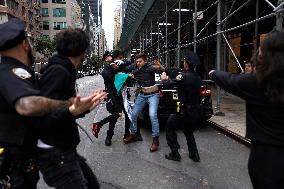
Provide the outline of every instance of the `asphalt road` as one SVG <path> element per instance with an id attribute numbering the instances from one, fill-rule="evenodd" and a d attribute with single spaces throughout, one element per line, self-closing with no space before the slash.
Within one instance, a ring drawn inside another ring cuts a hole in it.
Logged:
<path id="1" fill-rule="evenodd" d="M 109 114 L 102 103 L 98 108 L 90 113 L 84 118 L 78 120 L 78 123 L 84 127 L 92 138 L 93 142 L 89 140 L 86 134 L 80 130 L 81 136 L 81 142 L 78 148 L 79 153 L 85 157 L 99 179 L 103 189 L 252 189 L 247 169 L 247 161 L 250 150 L 246 147 L 208 127 L 205 127 L 195 132 L 195 136 L 201 159 L 201 163 L 196 163 L 189 159 L 185 138 L 182 133 L 178 133 L 179 140 L 181 147 L 180 151 L 182 158 L 181 162 L 175 162 L 164 159 L 164 155 L 169 151 L 165 138 L 165 133 L 162 129 L 160 136 L 160 148 L 158 152 L 150 153 L 149 149 L 151 142 L 151 134 L 150 129 L 144 128 L 141 131 L 144 141 L 125 145 L 122 140 L 124 129 L 124 122 L 123 118 L 118 121 L 116 128 L 112 146 L 105 146 L 104 141 L 108 125 L 104 126 L 101 131 L 97 140 L 93 137 L 88 126 L 95 120 L 100 120 Z M 82 77 L 78 82 L 79 94 L 84 95 L 88 94 L 93 90 L 97 88 L 104 88 L 101 76 Z M 41 179 L 38 189 L 46 189 L 48 188 Z"/>

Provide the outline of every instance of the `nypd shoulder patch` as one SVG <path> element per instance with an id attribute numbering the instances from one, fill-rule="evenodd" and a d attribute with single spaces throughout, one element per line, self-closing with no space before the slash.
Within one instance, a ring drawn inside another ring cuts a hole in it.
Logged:
<path id="1" fill-rule="evenodd" d="M 176 79 L 180 81 L 181 80 L 183 79 L 183 75 L 181 74 L 180 74 L 176 76 Z"/>
<path id="2" fill-rule="evenodd" d="M 22 79 L 27 79 L 31 77 L 32 75 L 26 70 L 22 68 L 13 68 L 12 71 L 15 75 Z"/>

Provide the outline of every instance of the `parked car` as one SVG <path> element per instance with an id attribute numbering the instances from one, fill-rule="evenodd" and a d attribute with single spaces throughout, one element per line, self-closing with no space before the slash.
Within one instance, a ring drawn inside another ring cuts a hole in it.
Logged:
<path id="1" fill-rule="evenodd" d="M 172 114 L 180 112 L 181 104 L 179 100 L 179 96 L 177 87 L 167 86 L 163 86 L 161 90 L 159 92 L 160 96 L 160 100 L 158 108 L 158 113 L 157 111 L 159 122 L 161 127 L 165 126 L 165 124 L 170 114 Z M 211 94 L 210 84 L 213 83 L 211 80 L 203 80 L 203 83 L 200 89 L 200 94 L 199 92 L 200 100 L 200 125 L 203 125 L 206 121 L 206 120 L 210 119 L 213 113 Z M 148 106 L 146 106 L 140 114 L 138 118 L 138 124 L 141 126 L 149 125 L 150 127 L 150 122 Z M 174 78 L 179 74 L 181 70 L 176 68 L 166 69 L 167 74 L 170 78 Z M 158 86 L 159 85 L 159 81 L 157 81 Z M 129 96 L 133 96 L 133 94 L 131 95 Z"/>

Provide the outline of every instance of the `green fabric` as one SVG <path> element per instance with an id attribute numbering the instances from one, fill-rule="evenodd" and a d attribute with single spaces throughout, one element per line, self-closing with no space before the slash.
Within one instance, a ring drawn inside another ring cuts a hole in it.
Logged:
<path id="1" fill-rule="evenodd" d="M 122 73 L 118 73 L 120 74 L 115 74 L 115 79 L 114 84 L 117 91 L 118 94 L 120 91 L 120 90 L 127 79 L 128 78 L 128 74 Z"/>

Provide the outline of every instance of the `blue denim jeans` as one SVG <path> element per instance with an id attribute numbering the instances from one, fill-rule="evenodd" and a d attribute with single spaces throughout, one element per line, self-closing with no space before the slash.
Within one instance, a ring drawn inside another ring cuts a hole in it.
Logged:
<path id="1" fill-rule="evenodd" d="M 146 95 L 142 94 L 138 94 L 138 95 L 135 102 L 132 114 L 132 123 L 130 128 L 130 132 L 133 134 L 137 132 L 137 119 L 139 114 L 148 103 L 149 105 L 149 114 L 152 126 L 152 137 L 156 137 L 159 136 L 159 124 L 158 120 L 157 113 L 159 102 L 159 97 L 160 99 L 159 93 L 154 94 Z"/>

